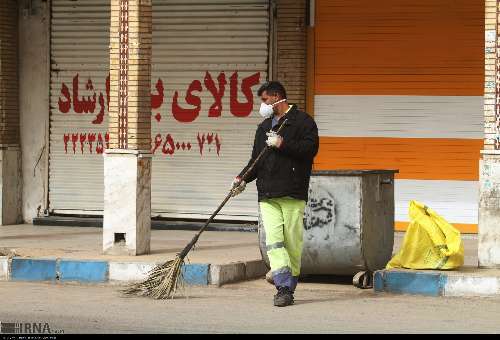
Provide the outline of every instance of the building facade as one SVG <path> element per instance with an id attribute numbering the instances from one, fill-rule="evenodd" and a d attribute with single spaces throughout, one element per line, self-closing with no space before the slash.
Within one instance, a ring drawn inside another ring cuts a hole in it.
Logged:
<path id="1" fill-rule="evenodd" d="M 408 222 L 408 202 L 414 199 L 429 205 L 464 232 L 478 232 L 481 150 L 498 150 L 496 104 L 496 29 L 498 6 L 495 1 L 442 0 L 432 1 L 385 0 L 381 2 L 362 0 L 201 0 L 191 4 L 186 1 L 153 0 L 152 5 L 152 52 L 149 126 L 139 119 L 134 124 L 147 127 L 130 131 L 134 138 L 149 138 L 152 157 L 151 188 L 151 216 L 188 219 L 207 217 L 224 196 L 232 179 L 249 159 L 255 126 L 259 123 L 257 89 L 265 80 L 276 79 L 285 83 L 290 101 L 314 116 L 320 131 L 320 150 L 314 165 L 315 170 L 338 169 L 399 169 L 395 184 L 396 210 L 396 229 L 404 230 Z M 17 177 L 15 188 L 6 189 L 20 194 L 9 196 L 9 206 L 16 206 L 16 221 L 54 214 L 90 216 L 102 215 L 104 207 L 104 152 L 118 146 L 118 124 L 115 131 L 109 116 L 112 90 L 110 53 L 111 1 L 93 0 L 31 0 L 17 1 L 1 0 L 1 28 L 0 134 L 2 150 L 15 155 L 16 163 L 2 161 L 4 169 L 10 169 L 9 181 L 3 171 L 3 189 Z M 258 213 L 255 188 L 252 184 L 246 194 L 239 196 L 224 208 L 219 217 L 225 220 L 256 221 Z"/>

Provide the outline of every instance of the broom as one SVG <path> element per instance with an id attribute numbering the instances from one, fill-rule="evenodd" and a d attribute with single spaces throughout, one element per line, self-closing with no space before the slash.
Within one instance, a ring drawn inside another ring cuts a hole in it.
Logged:
<path id="1" fill-rule="evenodd" d="M 193 248 L 201 235 L 219 212 L 233 195 L 235 188 L 232 188 L 225 198 L 215 211 L 187 245 L 175 258 L 153 268 L 148 274 L 148 276 L 144 281 L 131 285 L 123 290 L 123 294 L 151 297 L 155 299 L 162 299 L 173 298 L 178 287 L 183 283 L 182 272 L 182 267 L 184 263 L 184 259 L 192 248 Z M 246 172 L 242 176 L 241 181 L 245 180 L 261 158 L 271 148 L 267 145 L 259 154 Z M 281 131 L 287 120 L 286 118 L 277 131 L 278 134 Z"/>

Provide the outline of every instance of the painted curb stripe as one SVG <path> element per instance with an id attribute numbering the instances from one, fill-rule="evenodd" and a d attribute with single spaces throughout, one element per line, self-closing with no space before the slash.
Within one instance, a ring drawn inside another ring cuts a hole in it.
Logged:
<path id="1" fill-rule="evenodd" d="M 56 259 L 32 259 L 12 258 L 10 277 L 12 281 L 56 281 Z"/>
<path id="2" fill-rule="evenodd" d="M 60 260 L 58 268 L 59 276 L 59 280 L 62 282 L 76 281 L 79 282 L 108 282 L 108 262 L 102 261 L 84 261 L 64 260 Z"/>
<path id="3" fill-rule="evenodd" d="M 33 259 L 13 258 L 9 269 L 8 260 L 2 260 L 0 269 L 7 268 L 6 273 L 0 272 L 0 280 L 23 281 L 43 281 L 66 282 L 97 283 L 108 282 L 114 278 L 110 278 L 110 262 L 106 261 L 88 261 L 56 259 Z M 182 269 L 183 278 L 185 283 L 189 285 L 209 285 L 209 272 L 210 264 L 185 264 Z M 147 272 L 154 267 L 157 263 L 119 263 L 121 273 L 129 271 L 128 276 L 124 276 L 118 281 L 130 281 L 143 279 L 147 276 Z M 130 269 L 134 270 L 134 273 L 130 273 Z M 116 267 L 116 264 L 112 264 L 111 267 Z M 115 276 L 120 277 L 119 275 L 114 274 Z"/>
<path id="4" fill-rule="evenodd" d="M 181 271 L 183 279 L 185 283 L 192 285 L 208 285 L 209 281 L 209 264 L 188 264 L 183 266 Z"/>
<path id="5" fill-rule="evenodd" d="M 409 294 L 433 296 L 461 297 L 468 296 L 487 296 L 500 295 L 500 276 L 490 275 L 491 276 L 475 275 L 457 272 L 433 272 L 417 271 L 391 270 L 381 270 L 374 273 L 374 291 L 398 294 Z"/>
<path id="6" fill-rule="evenodd" d="M 9 279 L 9 262 L 7 257 L 0 257 L 0 281 L 5 281 Z"/>
<path id="7" fill-rule="evenodd" d="M 495 295 L 500 294 L 500 277 L 493 277 L 457 276 L 453 275 L 448 277 L 447 283 L 445 287 L 444 296 L 480 296 Z"/>
<path id="8" fill-rule="evenodd" d="M 411 294 L 431 296 L 440 296 L 444 295 L 444 290 L 447 280 L 447 276 L 437 273 L 408 272 L 404 271 L 378 271 L 375 275 L 374 287 L 376 292 L 387 292 L 399 294 Z"/>
<path id="9" fill-rule="evenodd" d="M 143 280 L 147 278 L 149 272 L 155 267 L 155 263 L 129 262 L 109 262 L 109 281 L 139 281 Z"/>

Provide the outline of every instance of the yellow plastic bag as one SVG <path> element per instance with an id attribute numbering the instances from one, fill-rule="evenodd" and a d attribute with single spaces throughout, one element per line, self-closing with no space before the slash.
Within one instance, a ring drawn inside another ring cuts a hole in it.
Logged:
<path id="1" fill-rule="evenodd" d="M 387 264 L 386 269 L 398 268 L 417 269 L 453 269 L 462 266 L 464 261 L 464 253 L 463 244 L 460 236 L 460 232 L 443 218 L 431 209 L 419 202 L 411 200 L 409 208 L 410 223 L 406 232 L 400 251 Z"/>

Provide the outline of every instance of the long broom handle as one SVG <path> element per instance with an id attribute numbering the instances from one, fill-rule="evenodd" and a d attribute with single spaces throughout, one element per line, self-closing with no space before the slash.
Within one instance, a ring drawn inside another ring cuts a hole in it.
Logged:
<path id="1" fill-rule="evenodd" d="M 197 233 L 190 242 L 181 252 L 178 256 L 182 259 L 186 258 L 185 257 L 194 245 L 198 240 L 200 236 L 205 230 L 219 212 L 229 200 L 232 196 L 233 190 L 232 188 L 230 191 L 222 202 L 209 218 L 201 229 Z M 241 181 L 245 180 L 261 158 L 270 148 L 269 146 L 266 146 L 259 154 L 252 163 L 251 165 L 243 175 Z M 288 119 L 285 119 L 283 123 L 280 126 L 276 133 L 280 132 Z"/>

